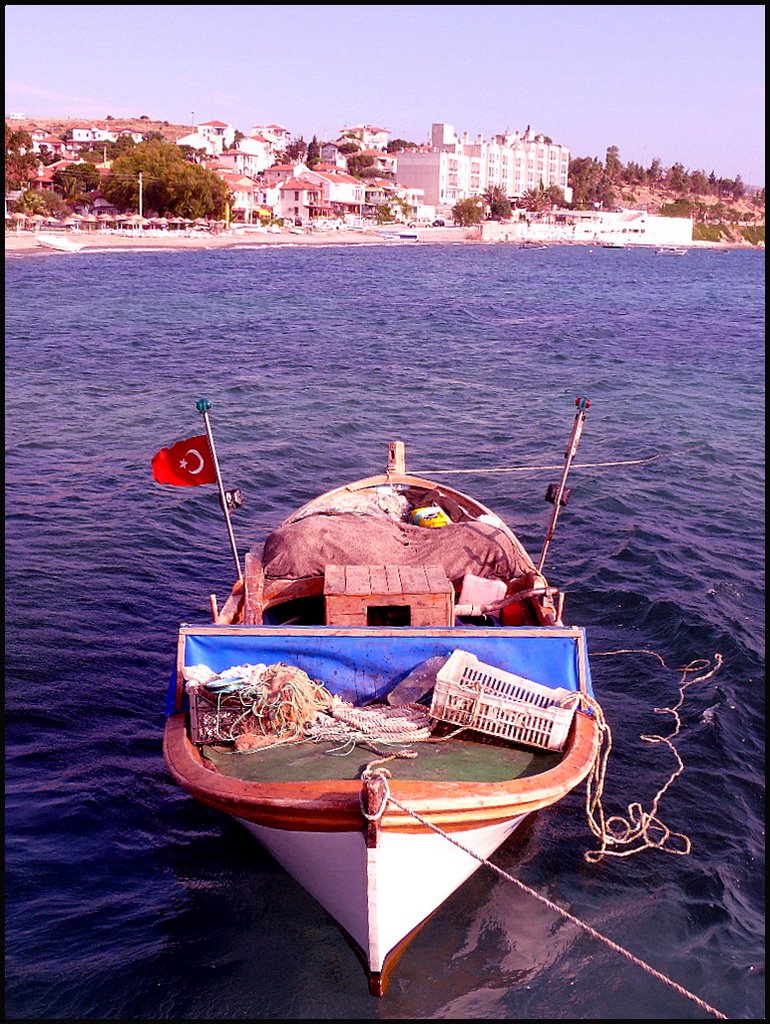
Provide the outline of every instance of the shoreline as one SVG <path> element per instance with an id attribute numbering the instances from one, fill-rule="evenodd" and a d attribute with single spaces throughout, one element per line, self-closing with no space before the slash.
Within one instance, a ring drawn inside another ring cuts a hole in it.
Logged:
<path id="1" fill-rule="evenodd" d="M 409 245 L 429 243 L 520 246 L 520 240 L 500 241 L 480 238 L 476 228 L 455 227 L 410 229 L 394 227 L 378 229 L 319 231 L 245 232 L 199 233 L 187 235 L 162 231 L 146 231 L 137 235 L 94 232 L 47 232 L 43 230 L 39 234 L 55 234 L 59 237 L 83 244 L 79 252 L 132 251 L 169 251 L 259 248 L 272 246 Z M 20 231 L 5 231 L 5 254 L 38 253 L 56 253 L 38 244 L 38 232 Z M 764 247 L 748 244 L 692 241 L 684 244 L 684 248 L 725 250 L 731 249 L 764 251 Z M 548 246 L 602 247 L 601 241 L 571 242 L 542 240 Z M 627 248 L 659 249 L 657 244 L 629 244 Z"/>
<path id="2" fill-rule="evenodd" d="M 404 225 L 400 235 L 398 227 L 380 229 L 317 231 L 259 231 L 210 233 L 198 232 L 190 235 L 165 231 L 145 231 L 140 234 L 124 234 L 95 232 L 27 231 L 5 231 L 5 253 L 38 252 L 54 252 L 38 244 L 37 235 L 51 235 L 82 244 L 81 252 L 116 250 L 202 250 L 248 248 L 261 248 L 269 246 L 312 246 L 413 244 L 417 241 L 476 243 L 480 240 L 472 229 L 462 228 L 408 229 Z"/>

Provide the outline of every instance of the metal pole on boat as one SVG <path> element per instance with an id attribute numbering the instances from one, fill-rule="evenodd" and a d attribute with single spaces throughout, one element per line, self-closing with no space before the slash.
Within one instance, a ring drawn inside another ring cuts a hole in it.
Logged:
<path id="1" fill-rule="evenodd" d="M 243 574 L 241 568 L 234 535 L 231 522 L 228 502 L 222 480 L 214 443 L 212 431 L 208 413 L 212 403 L 207 398 L 200 398 L 196 404 L 196 409 L 203 417 L 216 475 L 221 505 L 225 518 L 232 553 L 239 579 L 243 579 Z"/>
<path id="2" fill-rule="evenodd" d="M 575 402 L 577 409 L 565 455 L 565 463 L 561 479 L 553 498 L 554 506 L 549 526 L 541 552 L 537 569 L 538 573 L 542 573 L 544 563 L 547 551 L 553 536 L 561 505 L 566 503 L 565 490 L 566 480 L 580 440 L 587 411 L 591 404 L 589 399 L 578 397 Z M 550 488 L 546 499 L 550 500 Z"/>

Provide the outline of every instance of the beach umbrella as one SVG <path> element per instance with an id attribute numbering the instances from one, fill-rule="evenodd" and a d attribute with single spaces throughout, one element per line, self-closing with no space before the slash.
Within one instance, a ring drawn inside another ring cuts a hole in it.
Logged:
<path id="1" fill-rule="evenodd" d="M 104 231 L 109 223 L 115 223 L 115 218 L 112 214 L 104 213 L 100 213 L 96 215 L 97 221 L 98 221 L 100 226 L 100 230 Z"/>

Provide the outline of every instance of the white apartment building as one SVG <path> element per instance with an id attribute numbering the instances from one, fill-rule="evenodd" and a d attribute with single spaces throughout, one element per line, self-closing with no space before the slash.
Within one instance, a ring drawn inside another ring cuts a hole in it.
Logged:
<path id="1" fill-rule="evenodd" d="M 480 134 L 472 142 L 466 131 L 461 138 L 450 124 L 433 124 L 430 147 L 397 155 L 397 176 L 399 183 L 423 189 L 426 204 L 451 208 L 458 200 L 485 193 L 488 188 L 500 186 L 509 198 L 518 198 L 542 183 L 544 187 L 557 186 L 563 190 L 567 201 L 571 200 L 571 191 L 568 187 L 569 149 L 535 133 L 528 127 L 525 132 L 505 133 L 494 136 L 491 141 L 485 141 Z"/>
<path id="2" fill-rule="evenodd" d="M 291 141 L 291 132 L 283 126 L 278 124 L 273 124 L 259 125 L 252 126 L 251 132 L 253 136 L 260 136 L 268 141 L 272 146 L 274 151 L 284 151 Z"/>

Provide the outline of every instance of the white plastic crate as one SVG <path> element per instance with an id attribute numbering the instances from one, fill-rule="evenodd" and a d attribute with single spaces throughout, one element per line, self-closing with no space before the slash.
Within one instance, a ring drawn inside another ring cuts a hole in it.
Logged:
<path id="1" fill-rule="evenodd" d="M 468 727 L 486 734 L 529 746 L 558 751 L 564 746 L 578 701 L 577 692 L 563 688 L 551 688 L 486 664 L 469 652 L 455 650 L 437 674 L 430 711 L 431 717 L 450 724 Z"/>

